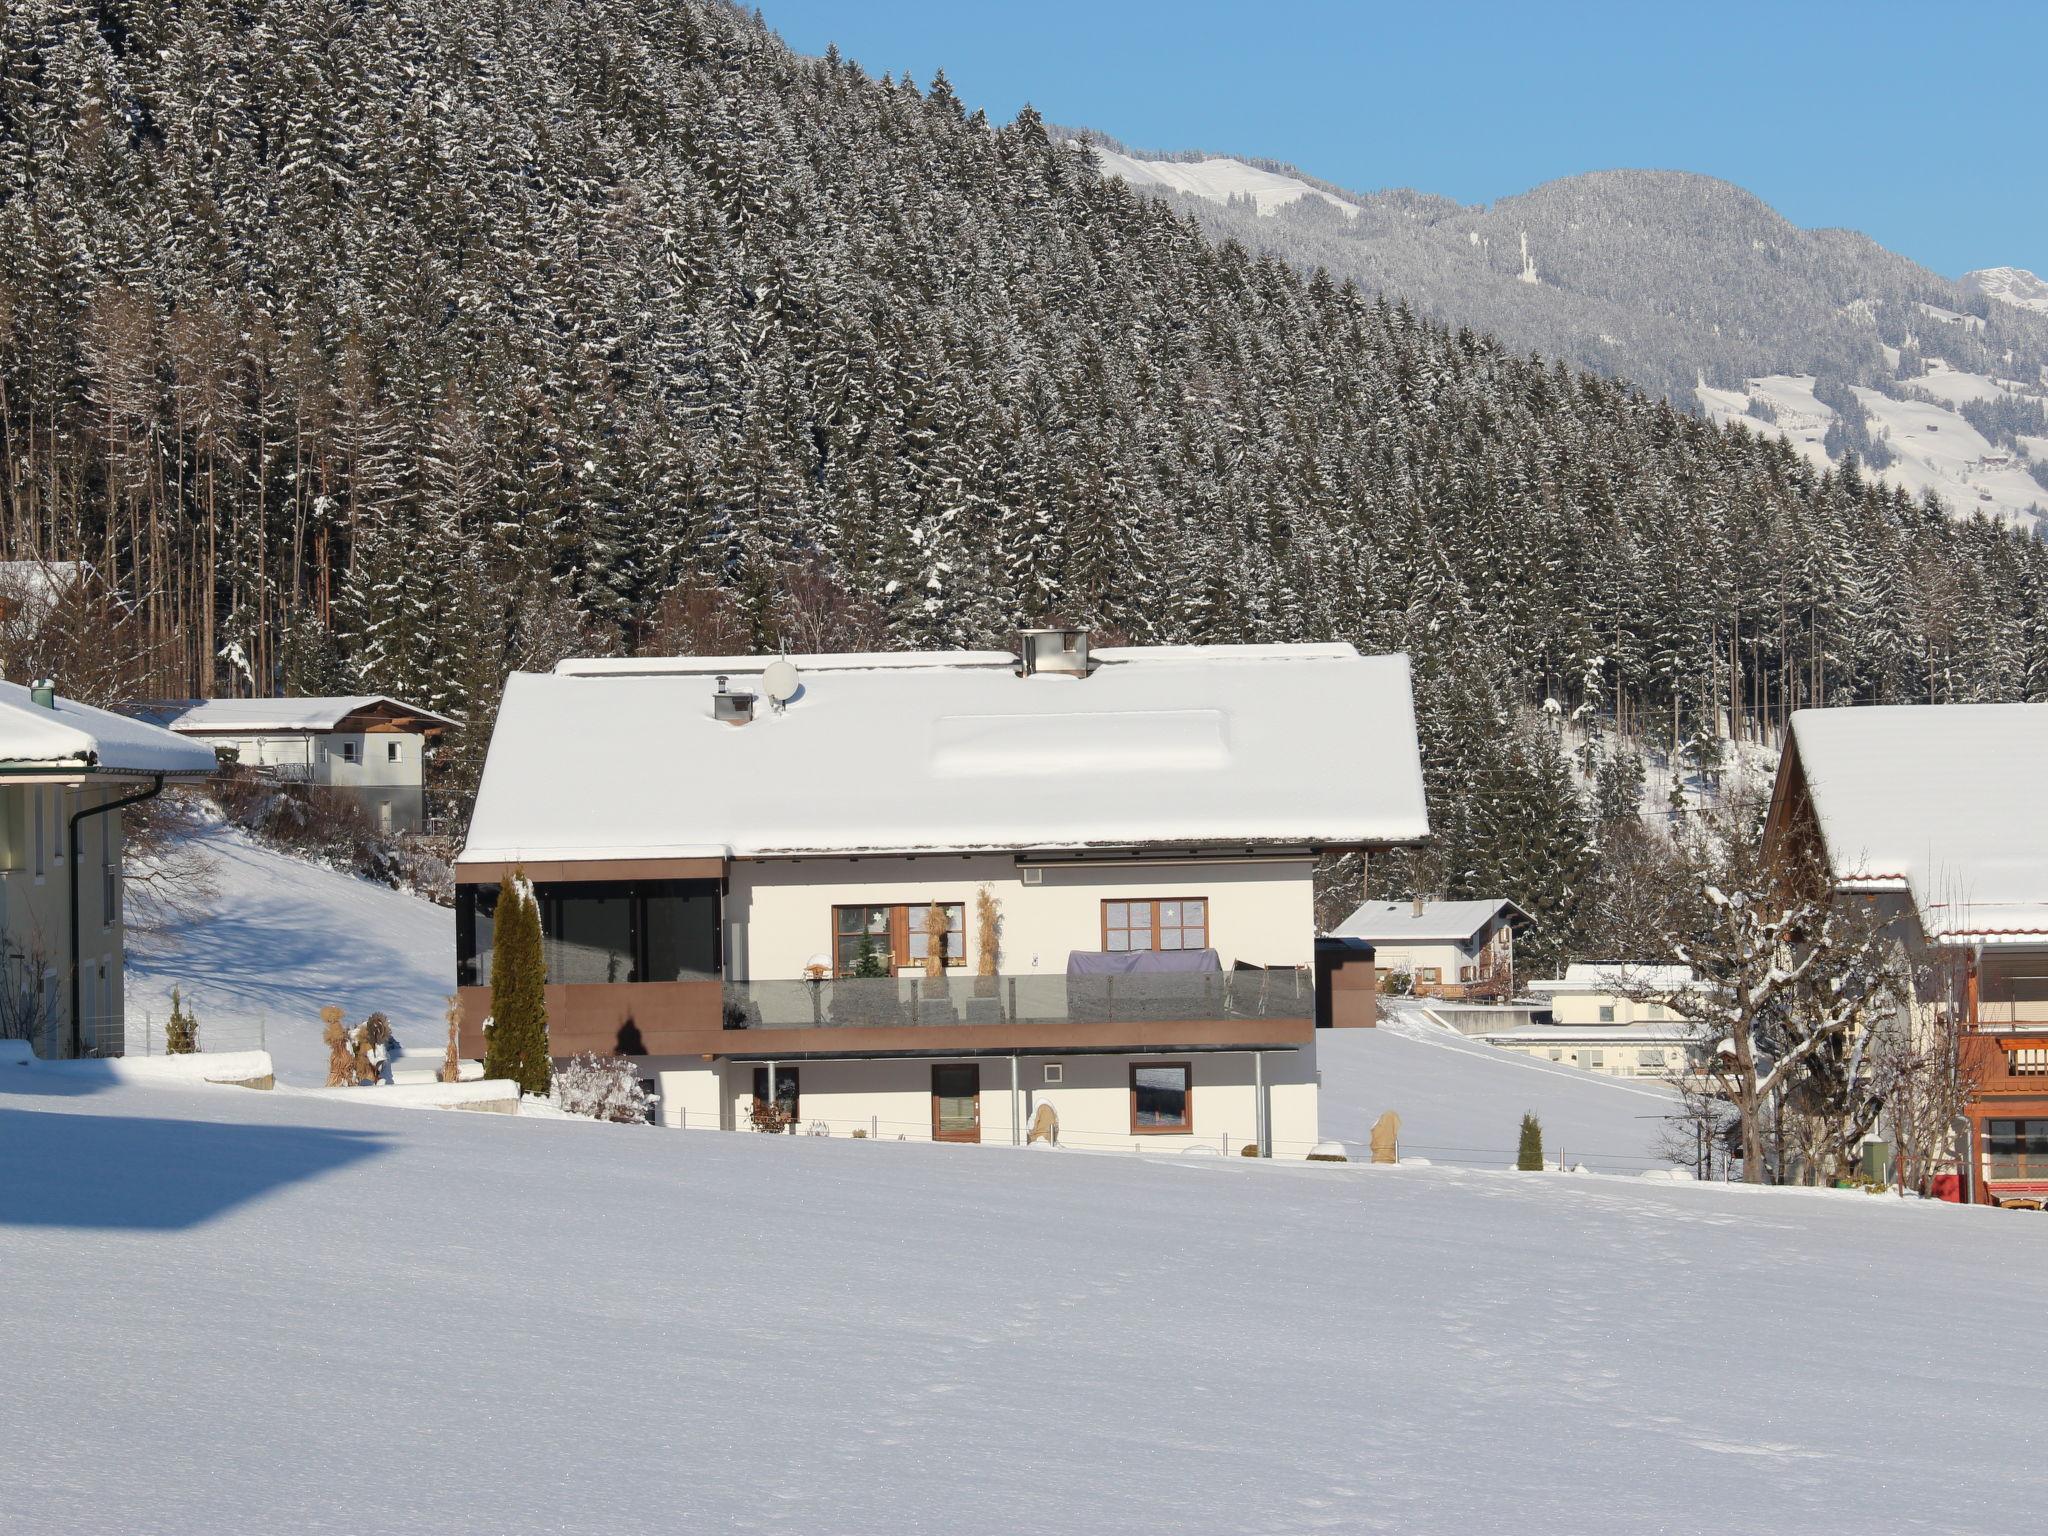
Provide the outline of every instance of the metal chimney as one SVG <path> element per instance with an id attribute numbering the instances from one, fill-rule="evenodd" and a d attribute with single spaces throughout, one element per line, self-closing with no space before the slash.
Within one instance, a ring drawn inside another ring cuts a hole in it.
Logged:
<path id="1" fill-rule="evenodd" d="M 55 684 L 52 678 L 44 677 L 33 681 L 30 688 L 31 701 L 35 704 L 54 711 L 56 705 Z"/>
<path id="2" fill-rule="evenodd" d="M 1089 674 L 1089 638 L 1086 630 L 1077 628 L 1022 629 L 1018 636 L 1018 653 L 1021 675 L 1027 677 L 1041 673 L 1085 677 Z"/>
<path id="3" fill-rule="evenodd" d="M 713 698 L 713 718 L 732 725 L 743 725 L 754 719 L 755 693 L 728 691 L 728 675 L 717 675 L 717 689 Z"/>

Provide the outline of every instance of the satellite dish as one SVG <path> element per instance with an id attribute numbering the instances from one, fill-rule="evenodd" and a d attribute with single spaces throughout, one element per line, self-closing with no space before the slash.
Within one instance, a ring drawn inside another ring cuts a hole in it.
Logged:
<path id="1" fill-rule="evenodd" d="M 766 666 L 762 675 L 763 690 L 772 701 L 778 705 L 785 703 L 795 695 L 799 687 L 799 675 L 795 666 L 786 659 L 777 659 Z"/>

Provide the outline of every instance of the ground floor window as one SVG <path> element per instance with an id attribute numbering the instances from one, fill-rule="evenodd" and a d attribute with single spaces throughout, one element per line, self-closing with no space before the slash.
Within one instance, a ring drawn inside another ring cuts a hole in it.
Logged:
<path id="1" fill-rule="evenodd" d="M 865 966 L 882 975 L 892 974 L 899 968 L 924 964 L 930 951 L 929 914 L 933 902 L 835 906 L 833 925 L 835 974 L 845 977 L 861 975 Z M 965 966 L 967 957 L 964 902 L 936 902 L 945 916 L 944 961 L 948 968 Z"/>
<path id="2" fill-rule="evenodd" d="M 2048 1119 L 1995 1119 L 1984 1122 L 1985 1148 L 1989 1162 L 1988 1177 L 1994 1181 L 2048 1179 Z"/>
<path id="3" fill-rule="evenodd" d="M 775 1105 L 780 1114 L 776 1118 L 785 1123 L 794 1123 L 800 1119 L 800 1101 L 799 1070 L 792 1066 L 777 1066 L 776 1071 Z M 756 1066 L 752 1075 L 752 1106 L 755 1125 L 760 1126 L 768 1119 L 768 1067 Z"/>
<path id="4" fill-rule="evenodd" d="M 1187 1133 L 1192 1131 L 1191 1070 L 1187 1063 L 1160 1063 L 1156 1064 L 1133 1064 L 1131 1068 L 1131 1129 L 1133 1134 Z"/>
<path id="5" fill-rule="evenodd" d="M 1202 950 L 1209 947 L 1206 900 L 1197 898 L 1172 899 L 1106 900 L 1102 903 L 1103 950 L 1110 952 Z"/>

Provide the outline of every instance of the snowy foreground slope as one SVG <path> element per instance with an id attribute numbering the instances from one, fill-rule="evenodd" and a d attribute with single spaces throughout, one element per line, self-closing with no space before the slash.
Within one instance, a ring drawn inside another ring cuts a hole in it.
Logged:
<path id="1" fill-rule="evenodd" d="M 1863 1197 L 1439 1168 L 1402 1170 L 693 1133 L 362 1106 L 285 1092 L 70 1084 L 46 1068 L 0 1072 L 0 1268 L 9 1285 L 0 1345 L 0 1508 L 21 1532 L 1032 1532 L 1834 1532 L 2030 1530 L 2048 1493 L 2040 1426 L 2048 1422 L 2048 1225 L 2021 1215 Z"/>
<path id="2" fill-rule="evenodd" d="M 164 932 L 131 938 L 125 1000 L 132 1038 L 140 1041 L 145 1024 L 158 1041 L 174 985 L 199 1018 L 204 1048 L 265 1048 L 271 1052 L 281 1080 L 310 1086 L 325 1082 L 327 1053 L 320 1041 L 319 1008 L 333 1002 L 356 1021 L 375 1009 L 388 1014 L 399 1042 L 437 1065 L 445 1040 L 445 1006 L 454 982 L 454 914 L 422 899 L 261 846 L 239 829 L 214 823 L 194 836 L 213 861 L 216 896 L 199 915 L 177 920 Z"/>
<path id="3" fill-rule="evenodd" d="M 1390 1109 L 1400 1114 L 1402 1155 L 1462 1166 L 1501 1168 L 1513 1164 L 1522 1114 L 1535 1113 L 1542 1124 L 1546 1157 L 1608 1173 L 1635 1173 L 1669 1164 L 1658 1143 L 1667 1120 L 1679 1107 L 1675 1093 L 1658 1082 L 1622 1080 L 1533 1059 L 1467 1039 L 1441 1027 L 1405 1021 L 1394 1004 L 1374 1030 L 1323 1031 L 1316 1036 L 1321 1084 L 1319 1111 L 1322 1135 L 1364 1148 L 1378 1115 Z"/>

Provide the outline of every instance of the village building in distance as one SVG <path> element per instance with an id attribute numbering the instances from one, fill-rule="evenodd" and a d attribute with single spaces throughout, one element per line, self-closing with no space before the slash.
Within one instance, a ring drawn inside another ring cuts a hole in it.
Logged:
<path id="1" fill-rule="evenodd" d="M 1331 931 L 1334 938 L 1370 943 L 1381 976 L 1403 975 L 1412 995 L 1454 1001 L 1503 1001 L 1515 995 L 1514 933 L 1529 918 L 1511 901 L 1501 898 L 1466 900 L 1367 900 Z"/>
<path id="2" fill-rule="evenodd" d="M 533 881 L 543 927 L 551 1053 L 621 1053 L 657 1083 L 664 1124 L 735 1129 L 785 1119 L 805 1131 L 919 1140 L 1020 1142 L 1054 1127 L 1067 1145 L 1308 1155 L 1318 1141 L 1313 861 L 1331 850 L 1373 852 L 1422 840 L 1427 824 L 1406 657 L 1363 657 L 1347 644 L 1091 648 L 1080 631 L 1031 631 L 1016 651 L 574 661 L 508 682 L 456 876 L 463 1054 L 484 1054 L 495 902 L 506 874 Z M 1334 1024 L 1371 1022 L 1370 962 L 1345 966 L 1352 987 L 1330 993 Z"/>
<path id="3" fill-rule="evenodd" d="M 353 800 L 377 829 L 386 833 L 419 831 L 425 822 L 424 755 L 429 740 L 456 725 L 451 719 L 403 701 L 380 695 L 359 696 L 165 700 L 130 705 L 127 712 L 212 748 L 221 758 L 282 782 L 296 783 Z"/>
<path id="4" fill-rule="evenodd" d="M 2048 704 L 1960 704 L 1844 708 L 1795 712 L 1774 790 L 1766 844 L 1778 851 L 1815 838 L 1838 893 L 1866 897 L 1891 921 L 1918 976 L 1919 1004 L 1913 1027 L 1927 1029 L 1943 1018 L 1962 1027 L 1962 1069 L 1969 1088 L 1966 1147 L 1959 1148 L 1968 1190 L 1981 1202 L 2048 1198 L 2048 808 L 2043 799 L 2048 749 Z"/>
<path id="5" fill-rule="evenodd" d="M 148 724 L 62 698 L 49 680 L 27 685 L 0 681 L 0 1010 L 0 1038 L 26 1039 L 41 1058 L 123 1054 L 125 1035 L 124 982 L 125 939 L 122 807 L 155 794 L 169 783 L 198 781 L 216 769 L 212 750 Z"/>

